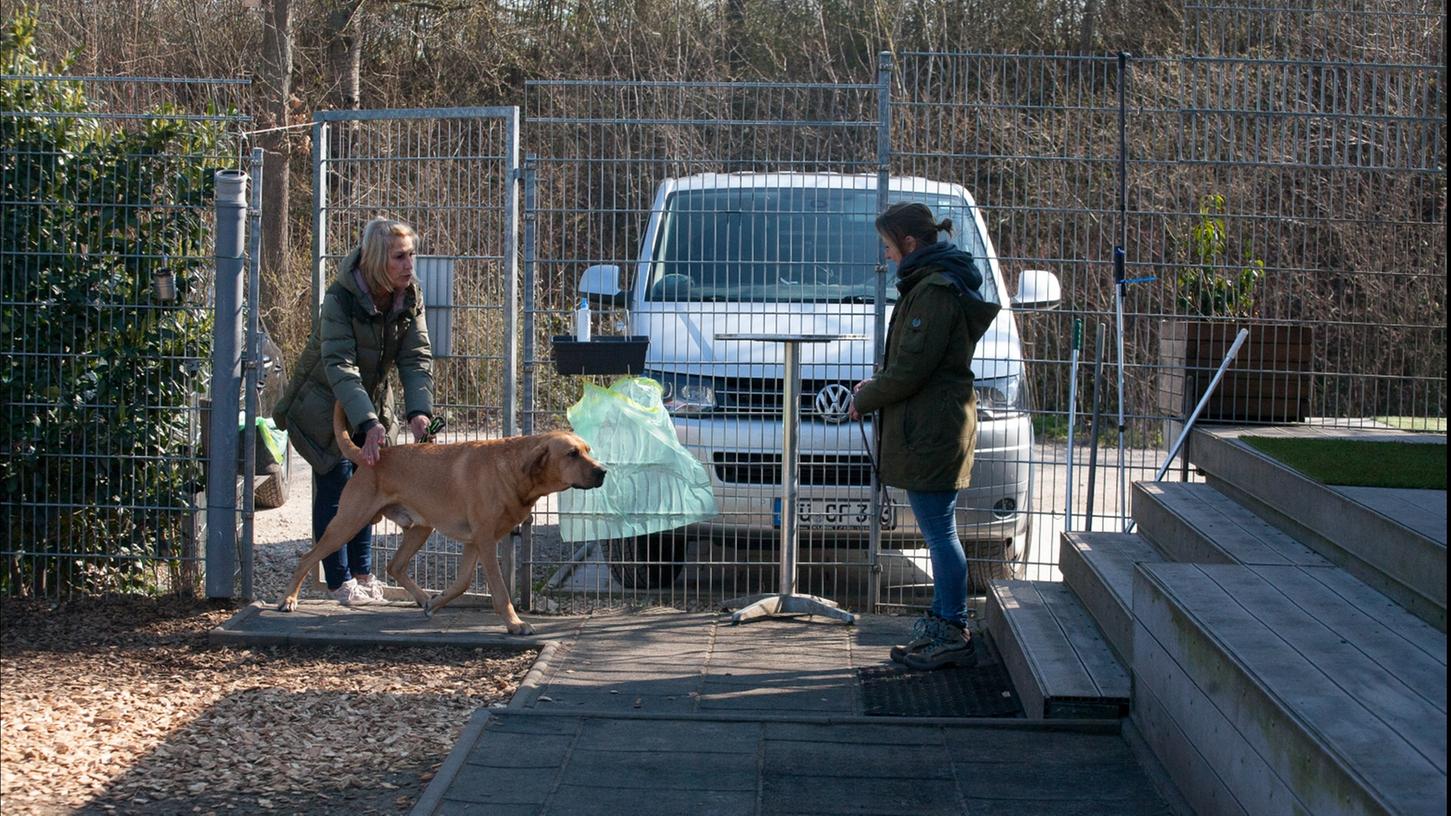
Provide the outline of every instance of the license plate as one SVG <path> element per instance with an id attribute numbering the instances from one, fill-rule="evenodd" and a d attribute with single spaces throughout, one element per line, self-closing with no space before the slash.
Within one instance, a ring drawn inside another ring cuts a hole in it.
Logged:
<path id="1" fill-rule="evenodd" d="M 799 498 L 797 505 L 797 527 L 804 529 L 858 529 L 865 531 L 869 528 L 871 515 L 871 502 L 867 500 L 847 500 L 812 498 Z M 895 508 L 890 504 L 884 504 L 881 509 L 882 519 L 881 530 L 892 530 L 895 526 Z M 779 528 L 781 524 L 781 498 L 773 499 L 773 526 Z"/>

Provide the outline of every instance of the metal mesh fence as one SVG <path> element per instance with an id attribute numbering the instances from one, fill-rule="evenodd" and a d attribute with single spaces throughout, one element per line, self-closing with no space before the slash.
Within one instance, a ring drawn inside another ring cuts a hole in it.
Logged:
<path id="1" fill-rule="evenodd" d="M 1089 473 L 1096 475 L 1092 520 L 1078 514 L 1073 528 L 1117 526 L 1130 511 L 1123 484 L 1152 478 L 1238 327 L 1250 328 L 1250 340 L 1210 406 L 1211 419 L 1241 422 L 1312 421 L 1341 424 L 1433 422 L 1445 415 L 1444 296 L 1445 162 L 1443 70 L 1431 64 L 1372 64 L 1246 57 L 1131 59 L 991 54 L 909 54 L 900 61 L 893 125 L 893 170 L 958 178 L 982 196 L 1004 269 L 1050 268 L 1063 282 L 1064 306 L 1059 311 L 1022 315 L 1036 431 L 1035 552 L 1030 577 L 1054 577 L 1058 535 L 1070 506 L 1081 515 L 1089 505 Z M 1113 383 L 1096 384 L 1086 364 L 1077 373 L 1076 421 L 1093 416 L 1095 394 L 1105 407 L 1105 450 L 1091 452 L 1087 425 L 1079 424 L 1075 450 L 1067 451 L 1073 321 L 1086 323 L 1083 360 L 1096 358 L 1095 328 L 1106 329 L 1105 364 L 1116 366 L 1115 335 L 1122 325 L 1124 443 L 1118 451 Z M 1115 316 L 1114 247 L 1124 247 L 1123 315 Z M 1069 481 L 1069 455 L 1079 468 Z"/>
<path id="2" fill-rule="evenodd" d="M 535 158 L 526 285 L 533 298 L 525 315 L 534 390 L 525 408 L 526 429 L 552 426 L 582 393 L 581 377 L 559 375 L 550 360 L 553 337 L 573 333 L 572 315 L 581 298 L 580 277 L 588 267 L 612 266 L 624 291 L 619 307 L 600 311 L 594 333 L 649 338 L 643 372 L 661 382 L 679 440 L 707 469 L 719 516 L 684 530 L 568 543 L 550 534 L 560 520 L 553 506 L 537 513 L 529 558 L 531 587 L 545 593 L 536 607 L 663 603 L 690 608 L 776 589 L 782 476 L 782 345 L 722 340 L 722 334 L 747 332 L 808 333 L 859 331 L 874 319 L 876 245 L 870 223 L 878 205 L 879 85 L 865 84 L 539 81 L 526 84 L 526 146 Z M 802 424 L 801 499 L 807 517 L 800 533 L 802 590 L 839 599 L 866 592 L 868 538 L 859 521 L 872 502 L 865 448 L 843 416 Z M 849 387 L 867 371 L 873 354 L 868 342 L 803 347 L 804 393 L 812 398 L 828 385 Z M 669 484 L 645 484 L 645 504 L 666 502 Z M 833 519 L 821 515 L 828 502 L 839 503 Z"/>
<path id="3" fill-rule="evenodd" d="M 5 559 L 4 592 L 59 599 L 78 593 L 122 590 L 195 592 L 201 565 L 201 403 L 207 384 L 210 342 L 212 173 L 236 165 L 241 117 L 232 113 L 242 81 L 165 78 L 67 78 L 37 75 L 5 75 L 0 77 L 7 103 L 0 107 L 0 233 L 0 337 L 5 450 L 0 459 L 4 488 L 0 508 L 0 556 Z"/>

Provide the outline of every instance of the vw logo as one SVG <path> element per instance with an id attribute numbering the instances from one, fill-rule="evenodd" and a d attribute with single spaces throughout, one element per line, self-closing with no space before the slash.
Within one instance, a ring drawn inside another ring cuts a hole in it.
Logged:
<path id="1" fill-rule="evenodd" d="M 848 386 L 834 382 L 824 387 L 816 393 L 813 403 L 814 412 L 824 421 L 835 424 L 846 421 L 849 417 L 849 410 L 852 399 L 852 391 Z"/>

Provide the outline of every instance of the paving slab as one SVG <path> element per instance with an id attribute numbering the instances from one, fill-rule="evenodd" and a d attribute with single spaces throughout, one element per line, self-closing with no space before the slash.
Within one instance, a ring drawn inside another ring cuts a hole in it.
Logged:
<path id="1" fill-rule="evenodd" d="M 863 717 L 758 721 L 745 717 L 618 715 L 610 713 L 572 715 L 511 709 L 480 712 L 413 812 L 415 816 L 481 812 L 478 806 L 497 806 L 504 813 L 555 814 L 602 813 L 658 814 L 703 813 L 742 816 L 869 814 L 1120 814 L 1124 816 L 1169 816 L 1174 813 L 1158 794 L 1114 726 L 1104 723 L 1086 724 L 1073 729 L 1051 729 L 1040 723 L 934 722 L 922 719 L 891 726 Z M 558 764 L 519 770 L 497 763 L 496 756 L 530 753 L 530 740 L 558 735 L 531 733 L 534 721 L 546 721 L 576 735 L 563 749 L 552 741 Z"/>
<path id="2" fill-rule="evenodd" d="M 1154 788 L 1114 721 L 1046 723 L 1021 720 L 862 716 L 860 669 L 885 670 L 889 646 L 905 640 L 912 618 L 865 615 L 856 627 L 814 620 L 769 619 L 731 627 L 728 616 L 712 613 L 599 614 L 577 617 L 525 616 L 537 631 L 532 637 L 509 637 L 493 612 L 476 607 L 442 611 L 431 620 L 403 605 L 346 608 L 322 601 L 302 603 L 297 613 L 280 613 L 254 604 L 212 634 L 219 643 L 424 643 L 540 649 L 540 656 L 508 707 L 477 711 L 413 811 L 417 816 L 440 814 L 724 814 L 946 814 L 1169 813 L 1161 799 L 1138 795 Z M 1007 768 L 1055 755 L 1068 764 L 1082 759 L 1106 782 L 1069 802 L 1062 798 L 1064 786 Z"/>

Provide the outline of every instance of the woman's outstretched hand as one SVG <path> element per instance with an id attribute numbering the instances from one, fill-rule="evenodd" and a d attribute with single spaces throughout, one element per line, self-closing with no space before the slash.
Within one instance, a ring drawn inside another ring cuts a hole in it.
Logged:
<path id="1" fill-rule="evenodd" d="M 387 431 L 379 424 L 375 424 L 368 430 L 365 441 L 362 447 L 362 455 L 365 465 L 374 467 L 379 459 L 381 449 L 386 443 Z"/>

